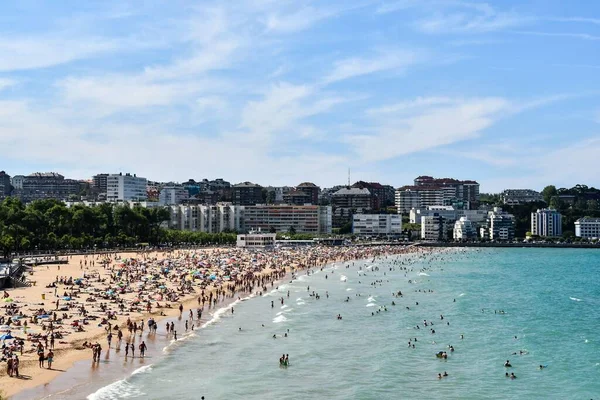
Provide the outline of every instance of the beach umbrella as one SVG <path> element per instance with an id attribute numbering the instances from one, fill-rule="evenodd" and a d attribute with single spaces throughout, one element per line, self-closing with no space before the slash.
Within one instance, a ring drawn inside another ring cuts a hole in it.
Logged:
<path id="1" fill-rule="evenodd" d="M 12 302 L 13 302 L 13 299 L 11 298 L 5 298 L 3 301 L 7 303 Z"/>
<path id="2" fill-rule="evenodd" d="M 63 300 L 67 301 L 71 301 L 71 297 L 66 296 L 62 298 L 64 299 Z"/>
<path id="3" fill-rule="evenodd" d="M 9 333 L 7 333 L 5 334 L 0 336 L 0 340 L 4 341 L 5 340 L 11 339 L 15 338 Z"/>

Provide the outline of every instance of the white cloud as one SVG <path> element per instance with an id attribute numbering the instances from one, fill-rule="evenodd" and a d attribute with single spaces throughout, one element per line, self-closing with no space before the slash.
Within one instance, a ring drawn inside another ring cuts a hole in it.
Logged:
<path id="1" fill-rule="evenodd" d="M 0 78 L 0 91 L 1 91 L 12 86 L 15 86 L 17 83 L 17 81 L 12 79 L 2 78 Z"/>
<path id="2" fill-rule="evenodd" d="M 277 12 L 269 14 L 266 19 L 265 25 L 269 32 L 288 33 L 304 30 L 322 20 L 337 14 L 336 11 L 317 8 L 307 6 L 298 9 L 290 13 L 285 13 Z"/>
<path id="3" fill-rule="evenodd" d="M 374 129 L 374 133 L 370 135 L 351 136 L 347 139 L 353 146 L 362 159 L 368 162 L 379 161 L 394 158 L 399 156 L 454 143 L 467 139 L 476 137 L 480 132 L 489 127 L 499 118 L 500 113 L 506 110 L 509 106 L 509 102 L 501 98 L 482 98 L 476 99 L 459 100 L 444 106 L 435 106 L 430 109 L 426 109 L 414 115 L 398 118 L 390 118 Z"/>
<path id="4" fill-rule="evenodd" d="M 394 104 L 367 110 L 368 115 L 394 114 L 403 113 L 407 111 L 413 112 L 417 109 L 433 106 L 447 105 L 455 103 L 458 100 L 447 97 L 419 97 L 414 100 L 406 101 Z"/>
<path id="5" fill-rule="evenodd" d="M 600 36 L 584 33 L 560 32 L 552 32 L 530 31 L 526 31 L 521 30 L 517 31 L 513 31 L 513 33 L 524 35 L 536 36 L 545 37 L 560 37 L 567 38 L 580 39 L 590 41 L 596 41 L 600 40 Z"/>
<path id="6" fill-rule="evenodd" d="M 328 84 L 356 77 L 384 71 L 394 71 L 403 70 L 407 67 L 420 61 L 420 57 L 416 52 L 391 49 L 392 50 L 380 50 L 375 56 L 368 58 L 364 58 L 354 57 L 341 60 L 335 63 L 334 70 L 324 78 L 324 83 Z"/>

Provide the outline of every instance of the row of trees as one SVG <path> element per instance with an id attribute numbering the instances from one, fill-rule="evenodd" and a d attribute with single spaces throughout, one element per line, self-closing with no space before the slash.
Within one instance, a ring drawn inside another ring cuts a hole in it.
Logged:
<path id="1" fill-rule="evenodd" d="M 0 203 L 0 250 L 5 258 L 13 252 L 63 250 L 127 247 L 143 243 L 151 245 L 168 244 L 202 244 L 217 243 L 222 244 L 235 242 L 235 235 L 230 233 L 213 234 L 167 230 L 161 227 L 162 223 L 170 219 L 168 208 L 154 208 L 130 207 L 126 205 L 115 205 L 106 203 L 95 206 L 76 205 L 70 208 L 60 201 L 54 200 L 39 200 L 25 205 L 18 199 L 9 197 Z"/>

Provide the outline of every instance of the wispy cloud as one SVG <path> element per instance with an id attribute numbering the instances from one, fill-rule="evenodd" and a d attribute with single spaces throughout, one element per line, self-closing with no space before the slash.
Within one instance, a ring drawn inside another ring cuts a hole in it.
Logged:
<path id="1" fill-rule="evenodd" d="M 596 41 L 600 40 L 600 36 L 584 33 L 560 32 L 553 32 L 531 31 L 526 31 L 521 30 L 517 31 L 511 31 L 517 34 L 534 36 L 547 37 L 552 37 L 561 38 L 559 37 L 568 38 L 579 39 L 591 41 Z"/>
<path id="2" fill-rule="evenodd" d="M 16 80 L 4 78 L 0 78 L 0 91 L 4 90 L 4 89 L 8 88 L 17 84 L 17 82 Z"/>
<path id="3" fill-rule="evenodd" d="M 324 78 L 324 83 L 328 84 L 356 77 L 384 71 L 401 71 L 421 60 L 422 56 L 416 52 L 392 49 L 382 49 L 375 56 L 362 58 L 356 57 L 343 59 L 335 63 L 333 71 Z"/>

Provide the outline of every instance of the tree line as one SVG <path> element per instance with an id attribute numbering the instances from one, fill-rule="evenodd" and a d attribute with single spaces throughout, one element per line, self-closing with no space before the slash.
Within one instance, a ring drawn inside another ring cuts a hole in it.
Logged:
<path id="1" fill-rule="evenodd" d="M 100 249 L 146 245 L 156 246 L 162 244 L 174 245 L 187 244 L 199 245 L 214 244 L 231 244 L 236 242 L 236 233 L 224 233 L 212 234 L 201 232 L 175 231 L 163 228 L 162 224 L 170 219 L 169 209 L 161 207 L 153 208 L 134 207 L 104 203 L 92 206 L 78 205 L 67 207 L 65 203 L 52 199 L 38 200 L 25 205 L 18 199 L 9 197 L 0 202 L 0 251 L 5 259 L 14 252 Z"/>

